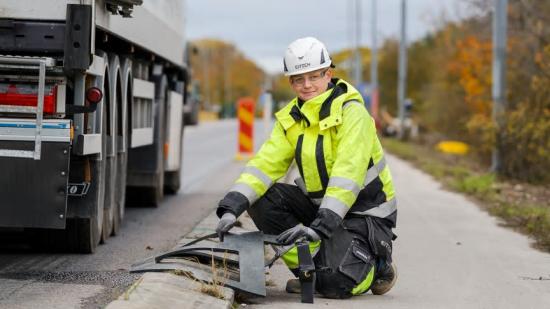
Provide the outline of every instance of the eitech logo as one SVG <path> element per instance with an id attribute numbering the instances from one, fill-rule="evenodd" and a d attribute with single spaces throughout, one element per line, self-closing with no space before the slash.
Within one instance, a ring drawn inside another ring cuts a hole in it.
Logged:
<path id="1" fill-rule="evenodd" d="M 310 66 L 310 63 L 305 63 L 303 64 L 295 65 L 295 69 L 299 69 L 306 68 Z"/>

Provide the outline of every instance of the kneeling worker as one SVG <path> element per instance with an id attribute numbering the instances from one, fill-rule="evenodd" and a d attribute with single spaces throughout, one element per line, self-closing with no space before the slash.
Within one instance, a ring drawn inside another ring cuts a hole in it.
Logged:
<path id="1" fill-rule="evenodd" d="M 317 273 L 316 290 L 328 298 L 345 298 L 371 291 L 378 296 L 387 293 L 394 285 L 397 275 L 392 259 L 392 241 L 396 238 L 391 229 L 396 226 L 397 211 L 392 180 L 376 130 L 374 121 L 366 109 L 361 95 L 352 85 L 341 79 L 333 78 L 331 58 L 323 43 L 311 36 L 291 42 L 284 56 L 284 71 L 297 97 L 276 113 L 276 122 L 270 137 L 246 167 L 234 185 L 219 203 L 217 214 L 220 219 L 217 229 L 220 238 L 234 225 L 238 216 L 247 210 L 258 229 L 267 234 L 278 235 L 278 241 L 289 245 L 277 250 L 285 250 L 281 258 L 295 275 L 298 265 L 297 250 L 293 242 L 304 237 L 308 239 L 316 267 L 332 270 Z M 294 159 L 302 177 L 295 179 L 296 185 L 274 183 L 286 174 Z M 299 279 L 290 279 L 285 290 L 300 293 Z"/>

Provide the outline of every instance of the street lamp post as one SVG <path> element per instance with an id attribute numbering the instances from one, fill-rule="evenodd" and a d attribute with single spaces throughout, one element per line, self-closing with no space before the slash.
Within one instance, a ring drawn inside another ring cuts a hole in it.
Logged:
<path id="1" fill-rule="evenodd" d="M 371 34 L 372 38 L 371 49 L 371 66 L 370 70 L 371 78 L 371 111 L 375 119 L 378 119 L 378 89 L 377 58 L 377 5 L 376 0 L 372 0 L 371 25 Z"/>
<path id="2" fill-rule="evenodd" d="M 496 172 L 501 171 L 501 131 L 504 126 L 504 115 L 506 103 L 505 93 L 506 83 L 505 73 L 506 69 L 507 20 L 507 0 L 494 0 L 495 6 L 493 20 L 493 67 L 492 74 L 493 82 L 492 86 L 493 108 L 492 114 L 494 123 L 496 124 L 496 142 L 493 149 L 491 171 Z"/>
<path id="3" fill-rule="evenodd" d="M 406 83 L 407 67 L 407 50 L 406 27 L 406 0 L 401 0 L 401 20 L 400 29 L 401 27 L 399 49 L 398 70 L 398 111 L 400 127 L 398 137 L 402 140 L 405 136 L 404 132 L 405 104 Z"/>
<path id="4" fill-rule="evenodd" d="M 355 0 L 356 23 L 356 27 L 355 34 L 356 35 L 355 42 L 355 68 L 354 72 L 355 86 L 359 88 L 362 81 L 362 68 L 360 48 L 361 32 L 361 0 Z"/>

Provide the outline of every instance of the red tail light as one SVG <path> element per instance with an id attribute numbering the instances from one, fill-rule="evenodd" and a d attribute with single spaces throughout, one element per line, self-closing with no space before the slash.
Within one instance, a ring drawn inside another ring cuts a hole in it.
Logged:
<path id="1" fill-rule="evenodd" d="M 95 87 L 90 87 L 92 88 L 87 89 L 86 94 L 86 99 L 91 103 L 92 103 L 96 104 L 100 102 L 103 96 L 102 92 L 99 88 Z"/>
<path id="2" fill-rule="evenodd" d="M 16 84 L 8 84 L 0 83 L 0 105 L 27 106 L 37 106 L 38 98 L 38 85 Z M 56 112 L 57 89 L 57 85 L 45 85 L 44 104 L 43 112 L 47 114 L 52 114 Z"/>

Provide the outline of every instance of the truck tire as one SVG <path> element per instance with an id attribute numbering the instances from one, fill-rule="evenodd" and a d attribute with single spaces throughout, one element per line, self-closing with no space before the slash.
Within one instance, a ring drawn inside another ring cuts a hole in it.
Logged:
<path id="1" fill-rule="evenodd" d="M 73 218 L 67 220 L 67 226 L 65 230 L 67 235 L 67 248 L 69 252 L 86 253 L 93 253 L 101 241 L 104 227 L 105 227 L 104 221 L 105 217 L 104 213 L 105 209 L 104 205 L 105 201 L 106 183 L 107 172 L 106 174 L 107 161 L 104 156 L 103 160 L 96 160 L 91 162 L 92 181 L 90 187 L 87 198 L 91 199 L 87 202 L 92 205 L 92 213 L 89 218 Z M 101 105 L 104 120 L 106 117 L 106 105 L 104 100 Z M 106 143 L 106 138 L 102 135 L 102 143 Z M 105 156 L 105 152 L 102 154 Z"/>
<path id="2" fill-rule="evenodd" d="M 120 229 L 124 216 L 125 212 L 126 194 L 126 184 L 127 162 L 127 156 L 128 154 L 126 150 L 125 152 L 118 153 L 117 158 L 117 169 L 116 184 L 115 209 L 112 234 L 114 236 L 119 234 Z"/>
<path id="3" fill-rule="evenodd" d="M 164 167 L 165 155 L 164 150 L 166 123 L 167 80 L 165 75 L 159 76 L 154 76 L 151 81 L 155 83 L 155 109 L 154 114 L 158 117 L 154 121 L 154 136 L 155 140 L 153 144 L 137 148 L 130 153 L 130 156 L 140 157 L 141 162 L 148 154 L 152 159 L 147 160 L 157 160 L 154 165 L 154 170 L 149 170 L 141 175 L 146 181 L 142 181 L 146 185 L 134 184 L 128 187 L 126 196 L 130 205 L 138 207 L 159 207 L 164 195 Z"/>
<path id="4" fill-rule="evenodd" d="M 126 167 L 124 155 L 127 154 L 120 147 L 121 143 L 124 139 L 124 130 L 122 127 L 126 123 L 122 117 L 126 117 L 124 110 L 125 105 L 124 96 L 122 91 L 121 64 L 119 56 L 114 53 L 108 54 L 109 64 L 109 69 L 108 82 L 105 83 L 105 87 L 108 87 L 108 92 L 106 91 L 109 113 L 107 132 L 109 137 L 107 146 L 108 148 L 106 190 L 106 195 L 105 210 L 106 218 L 104 221 L 103 240 L 117 233 L 123 216 L 126 181 Z"/>
<path id="5" fill-rule="evenodd" d="M 105 183 L 104 215 L 101 242 L 103 243 L 111 236 L 115 214 L 115 202 L 116 180 L 115 178 L 117 173 L 116 156 L 109 156 L 105 150 L 102 157 L 105 161 L 105 175 L 104 179 Z M 115 136 L 110 137 L 106 134 L 107 124 L 106 126 L 107 117 L 103 117 L 103 128 L 102 137 L 103 149 L 106 149 L 108 141 Z"/>
<path id="6" fill-rule="evenodd" d="M 73 160 L 71 172 L 77 175 L 83 175 L 88 168 L 91 175 L 91 183 L 87 195 L 83 197 L 69 197 L 69 200 L 73 207 L 90 208 L 90 212 L 86 218 L 80 217 L 68 218 L 66 222 L 66 227 L 64 230 L 42 229 L 31 229 L 27 231 L 28 239 L 32 248 L 39 251 L 54 252 L 94 253 L 101 240 L 101 233 L 103 225 L 103 208 L 105 181 L 104 183 L 105 161 L 93 160 L 87 157 L 79 157 Z"/>
<path id="7" fill-rule="evenodd" d="M 96 248 L 99 243 L 100 235 L 100 230 L 98 224 L 93 222 L 90 218 L 69 218 L 66 222 L 66 227 L 64 230 L 44 229 L 31 229 L 26 231 L 27 237 L 33 249 L 39 252 L 60 252 L 83 253 L 94 253 Z"/>
<path id="8" fill-rule="evenodd" d="M 181 169 L 177 171 L 165 172 L 165 179 L 164 192 L 169 195 L 173 195 L 177 193 L 179 190 L 181 186 Z"/>
<path id="9" fill-rule="evenodd" d="M 97 246 L 100 242 L 100 226 L 94 222 L 93 218 L 72 218 L 67 220 L 66 234 L 67 236 L 67 251 L 79 253 L 94 253 Z"/>
<path id="10" fill-rule="evenodd" d="M 115 189 L 115 196 L 114 215 L 112 232 L 111 236 L 118 235 L 125 211 L 127 174 L 128 150 L 126 145 L 126 148 L 118 149 L 119 144 L 125 145 L 124 141 L 126 137 L 126 131 L 123 127 L 127 124 L 127 113 L 123 111 L 128 102 L 122 97 L 122 89 L 121 80 L 117 78 L 117 114 L 115 124 L 115 136 L 117 137 L 116 162 Z"/>
<path id="11" fill-rule="evenodd" d="M 159 89 L 158 95 L 155 99 L 159 105 L 159 117 L 158 122 L 159 138 L 157 144 L 155 142 L 158 161 L 158 168 L 157 172 L 154 176 L 154 186 L 144 188 L 143 192 L 144 194 L 144 201 L 153 207 L 159 207 L 164 196 L 164 166 L 165 156 L 164 149 L 166 126 L 166 116 L 167 94 L 167 79 L 165 75 L 154 77 L 155 87 Z"/>
<path id="12" fill-rule="evenodd" d="M 72 161 L 70 175 L 75 175 L 75 178 L 70 181 L 77 183 L 85 181 L 83 174 L 90 173 L 90 186 L 87 194 L 83 197 L 75 196 L 69 196 L 68 202 L 70 207 L 74 208 L 72 218 L 68 218 L 65 233 L 66 251 L 81 253 L 93 253 L 101 241 L 104 227 L 104 220 L 106 181 L 106 153 L 105 149 L 106 139 L 104 126 L 106 125 L 107 111 L 107 99 L 104 99 L 99 103 L 97 112 L 101 112 L 102 118 L 102 154 L 103 158 L 100 161 L 98 155 L 94 155 L 85 157 L 75 156 L 70 157 Z M 105 88 L 106 81 L 103 79 L 103 85 L 98 84 L 95 86 Z"/>
<path id="13" fill-rule="evenodd" d="M 180 135 L 182 139 L 182 141 L 180 144 L 179 161 L 181 162 L 178 171 L 173 171 L 165 172 L 164 177 L 164 191 L 166 194 L 173 195 L 179 191 L 181 187 L 181 172 L 183 168 L 183 164 L 182 160 L 183 156 L 183 137 L 185 124 L 183 122 Z"/>

